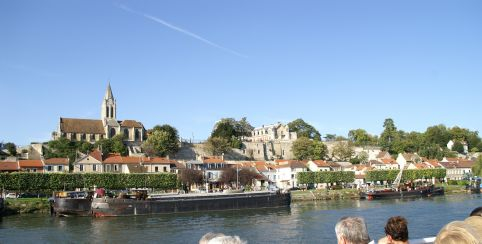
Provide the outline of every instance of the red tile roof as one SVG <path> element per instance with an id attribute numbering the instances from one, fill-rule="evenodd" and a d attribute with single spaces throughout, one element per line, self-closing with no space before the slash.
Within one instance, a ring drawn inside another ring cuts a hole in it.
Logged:
<path id="1" fill-rule="evenodd" d="M 52 158 L 44 160 L 45 165 L 69 165 L 69 158 Z"/>
<path id="2" fill-rule="evenodd" d="M 142 163 L 147 164 L 175 164 L 176 162 L 175 160 L 171 160 L 166 158 L 158 157 L 151 157 L 153 158 L 147 157 L 143 157 L 142 159 Z"/>
<path id="3" fill-rule="evenodd" d="M 43 168 L 44 165 L 43 164 L 41 160 L 19 160 L 19 167 L 22 168 Z"/>
<path id="4" fill-rule="evenodd" d="M 4 162 L 0 162 L 0 171 L 18 171 L 19 169 L 18 164 L 15 160 L 15 162 L 7 161 L 2 161 Z"/>
<path id="5" fill-rule="evenodd" d="M 326 161 L 322 160 L 313 160 L 315 161 L 311 161 L 318 167 L 330 167 L 330 166 Z"/>
<path id="6" fill-rule="evenodd" d="M 217 158 L 206 158 L 208 159 L 203 159 L 203 163 L 223 163 L 224 161 L 223 159 Z"/>
<path id="7" fill-rule="evenodd" d="M 92 151 L 89 155 L 99 161 L 102 162 L 102 152 L 100 150 L 96 149 Z"/>
<path id="8" fill-rule="evenodd" d="M 120 125 L 123 127 L 130 127 L 139 128 L 143 128 L 142 124 L 140 122 L 133 120 L 125 120 L 120 123 Z"/>

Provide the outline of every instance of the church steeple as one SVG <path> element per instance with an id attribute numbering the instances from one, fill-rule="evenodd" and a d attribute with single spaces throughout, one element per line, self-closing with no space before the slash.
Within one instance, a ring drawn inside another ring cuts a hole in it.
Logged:
<path id="1" fill-rule="evenodd" d="M 110 83 L 109 81 L 106 91 L 103 101 L 102 106 L 101 114 L 102 116 L 102 120 L 106 119 L 116 119 L 116 101 L 113 95 Z"/>

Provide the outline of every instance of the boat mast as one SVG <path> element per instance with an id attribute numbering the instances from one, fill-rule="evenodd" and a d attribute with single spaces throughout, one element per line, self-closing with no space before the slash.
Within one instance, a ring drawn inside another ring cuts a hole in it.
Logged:
<path id="1" fill-rule="evenodd" d="M 397 176 L 392 186 L 395 188 L 398 188 L 399 185 L 401 180 L 404 168 L 404 165 L 403 165 L 400 170 L 400 171 Z"/>

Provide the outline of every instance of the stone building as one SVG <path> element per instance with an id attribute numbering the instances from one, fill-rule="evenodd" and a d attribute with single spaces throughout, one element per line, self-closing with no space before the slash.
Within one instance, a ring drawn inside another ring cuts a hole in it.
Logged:
<path id="1" fill-rule="evenodd" d="M 278 123 L 270 125 L 264 125 L 260 127 L 254 129 L 251 133 L 251 137 L 246 138 L 247 141 L 256 142 L 266 142 L 278 140 L 279 141 L 293 141 L 297 139 L 297 134 L 294 132 L 290 132 L 288 125 L 285 125 L 278 122 Z"/>
<path id="2" fill-rule="evenodd" d="M 290 132 L 288 125 L 286 125 L 279 123 L 263 126 L 254 129 L 251 133 L 251 137 L 244 138 L 242 151 L 243 155 L 251 159 L 258 160 L 290 159 L 293 159 L 292 144 L 297 138 L 297 132 Z"/>
<path id="3" fill-rule="evenodd" d="M 72 141 L 84 141 L 93 143 L 105 138 L 111 138 L 119 134 L 124 135 L 124 141 L 129 148 L 129 153 L 140 151 L 139 147 L 145 139 L 145 129 L 142 123 L 135 120 L 117 120 L 117 108 L 116 99 L 114 98 L 110 84 L 109 84 L 102 102 L 101 111 L 101 119 L 90 119 L 68 118 L 60 118 L 58 129 L 56 132 L 52 133 L 53 139 L 66 138 Z"/>

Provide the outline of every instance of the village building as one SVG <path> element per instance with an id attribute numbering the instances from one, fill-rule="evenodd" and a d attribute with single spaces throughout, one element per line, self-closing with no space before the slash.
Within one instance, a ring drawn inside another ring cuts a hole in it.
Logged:
<path id="1" fill-rule="evenodd" d="M 19 170 L 23 172 L 42 173 L 44 170 L 44 165 L 42 161 L 43 160 L 18 160 Z"/>
<path id="2" fill-rule="evenodd" d="M 112 91 L 110 84 L 109 84 L 102 102 L 101 109 L 101 119 L 60 118 L 57 131 L 52 133 L 53 139 L 66 138 L 72 141 L 80 141 L 93 143 L 103 139 L 112 138 L 117 135 L 124 135 L 124 142 L 128 147 L 130 154 L 137 154 L 141 152 L 140 146 L 146 138 L 143 124 L 135 120 L 117 120 L 117 104 Z"/>
<path id="3" fill-rule="evenodd" d="M 69 158 L 51 158 L 49 159 L 43 160 L 44 164 L 44 172 L 47 173 L 68 173 L 70 169 L 69 164 Z"/>
<path id="4" fill-rule="evenodd" d="M 17 160 L 13 161 L 0 161 L 0 172 L 5 173 L 17 172 L 20 170 L 19 167 Z"/>

